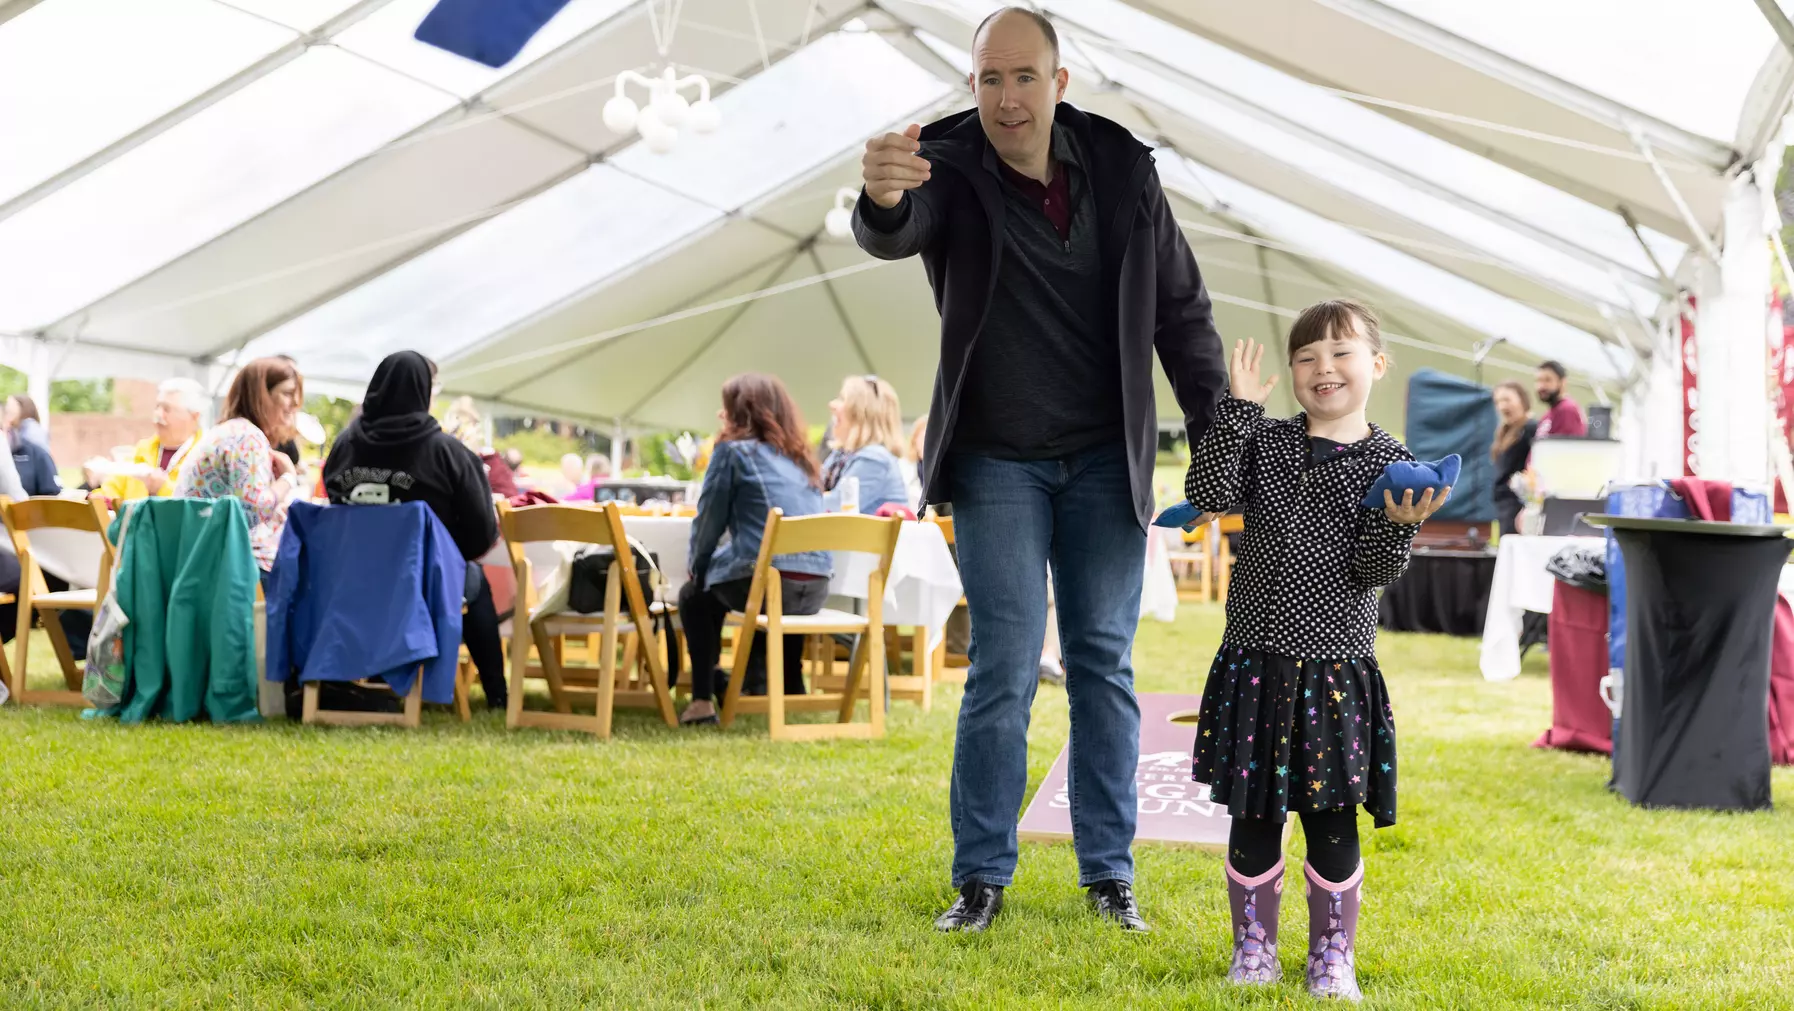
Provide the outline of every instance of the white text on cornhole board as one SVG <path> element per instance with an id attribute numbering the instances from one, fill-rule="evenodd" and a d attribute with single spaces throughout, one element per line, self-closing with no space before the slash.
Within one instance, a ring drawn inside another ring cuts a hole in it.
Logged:
<path id="1" fill-rule="evenodd" d="M 1225 849 L 1231 823 L 1226 811 L 1211 801 L 1209 787 L 1191 781 L 1191 747 L 1194 731 L 1193 720 L 1201 699 L 1193 695 L 1148 694 L 1139 696 L 1141 715 L 1139 759 L 1135 771 L 1138 818 L 1135 841 Z M 1059 754 L 1021 819 L 1018 832 L 1022 839 L 1048 841 L 1071 839 L 1072 833 L 1067 777 L 1070 744 Z"/>

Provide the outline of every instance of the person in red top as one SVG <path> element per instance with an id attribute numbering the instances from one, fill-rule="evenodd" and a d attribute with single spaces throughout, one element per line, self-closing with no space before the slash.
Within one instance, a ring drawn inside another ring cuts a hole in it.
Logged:
<path id="1" fill-rule="evenodd" d="M 1565 391 L 1567 372 L 1562 364 L 1548 359 L 1537 367 L 1535 390 L 1539 399 L 1547 407 L 1547 412 L 1537 425 L 1535 438 L 1583 436 L 1587 435 L 1587 422 L 1583 410 Z"/>

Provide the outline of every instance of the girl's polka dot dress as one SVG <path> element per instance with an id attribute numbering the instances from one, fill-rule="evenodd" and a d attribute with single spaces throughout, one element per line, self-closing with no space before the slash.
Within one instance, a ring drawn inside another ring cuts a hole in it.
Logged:
<path id="1" fill-rule="evenodd" d="M 1381 828 L 1396 821 L 1396 763 L 1393 710 L 1374 653 L 1377 617 L 1375 590 L 1402 574 L 1417 526 L 1394 524 L 1383 511 L 1358 505 L 1388 462 L 1413 459 L 1403 445 L 1377 427 L 1362 441 L 1345 445 L 1308 437 L 1306 417 L 1267 420 L 1260 406 L 1231 398 L 1223 400 L 1215 423 L 1196 449 L 1185 487 L 1191 503 L 1208 512 L 1244 506 L 1245 529 L 1229 592 L 1227 630 L 1205 686 L 1194 748 L 1193 774 L 1233 816 L 1284 820 L 1288 813 L 1363 805 Z"/>

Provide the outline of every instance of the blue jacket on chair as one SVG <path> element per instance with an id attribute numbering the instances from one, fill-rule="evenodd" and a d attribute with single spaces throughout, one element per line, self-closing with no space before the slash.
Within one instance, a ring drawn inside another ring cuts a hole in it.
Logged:
<path id="1" fill-rule="evenodd" d="M 281 682 L 294 672 L 304 681 L 380 678 L 402 696 L 409 692 L 419 663 L 423 664 L 423 700 L 434 703 L 452 703 L 461 636 L 465 562 L 448 531 L 424 502 L 371 506 L 319 506 L 297 501 L 291 505 L 267 591 L 267 679 Z"/>

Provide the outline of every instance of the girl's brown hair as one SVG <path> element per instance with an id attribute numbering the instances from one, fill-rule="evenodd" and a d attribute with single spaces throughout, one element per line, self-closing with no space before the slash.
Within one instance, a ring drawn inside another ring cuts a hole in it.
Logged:
<path id="1" fill-rule="evenodd" d="M 243 418 L 261 430 L 271 444 L 277 446 L 291 440 L 295 434 L 273 392 L 276 387 L 291 379 L 295 384 L 295 397 L 303 401 L 303 380 L 292 360 L 284 357 L 266 357 L 255 359 L 244 365 L 234 378 L 228 390 L 221 420 Z"/>
<path id="2" fill-rule="evenodd" d="M 820 472 L 806 441 L 806 427 L 794 402 L 782 382 L 774 376 L 757 373 L 745 373 L 729 379 L 722 388 L 723 426 L 717 441 L 758 440 L 774 448 L 800 467 L 813 487 L 821 488 Z"/>
<path id="3" fill-rule="evenodd" d="M 1288 336 L 1287 357 L 1291 363 L 1300 349 L 1325 340 L 1332 336 L 1356 333 L 1364 340 L 1375 354 L 1387 354 L 1377 315 L 1368 305 L 1353 299 L 1331 299 L 1312 305 L 1303 311 L 1292 326 Z"/>
<path id="4" fill-rule="evenodd" d="M 1502 422 L 1493 441 L 1491 451 L 1491 459 L 1498 459 L 1501 454 L 1517 442 L 1524 430 L 1531 405 L 1530 397 L 1522 383 L 1510 380 L 1498 384 L 1494 389 L 1495 394 L 1505 389 L 1513 392 L 1517 397 L 1523 409 L 1521 419 L 1517 422 Z"/>

